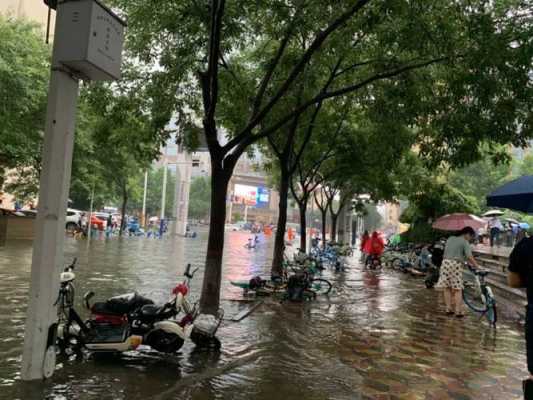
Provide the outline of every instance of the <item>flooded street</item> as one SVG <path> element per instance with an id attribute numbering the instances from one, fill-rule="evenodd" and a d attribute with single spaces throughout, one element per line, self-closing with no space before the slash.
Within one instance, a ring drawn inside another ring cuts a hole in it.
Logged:
<path id="1" fill-rule="evenodd" d="M 201 400 L 220 399 L 297 400 L 348 399 L 521 399 L 521 383 L 525 370 L 525 347 L 521 328 L 512 321 L 501 320 L 496 331 L 471 313 L 463 320 L 446 317 L 435 291 L 425 289 L 421 280 L 386 270 L 381 273 L 362 272 L 354 257 L 348 272 L 338 274 L 326 270 L 323 275 L 335 283 L 331 295 L 306 304 L 289 304 L 267 299 L 251 315 L 239 322 L 230 320 L 251 304 L 242 300 L 242 290 L 229 285 L 229 280 L 240 280 L 268 272 L 272 244 L 262 241 L 256 250 L 248 250 L 244 246 L 250 234 L 230 231 L 227 235 L 222 301 L 226 316 L 218 335 L 224 346 L 219 354 L 196 352 L 189 341 L 177 355 L 163 355 L 145 348 L 117 358 L 103 360 L 61 361 L 54 377 L 44 383 L 22 383 L 19 378 L 31 254 L 31 245 L 20 242 L 0 248 L 0 399 L 45 399 L 190 399 Z M 197 239 L 169 238 L 161 240 L 134 238 L 95 240 L 88 249 L 85 241 L 67 239 L 65 249 L 66 261 L 79 257 L 76 282 L 78 310 L 83 312 L 81 302 L 84 291 L 94 290 L 98 299 L 134 290 L 159 302 L 165 302 L 188 262 L 201 267 L 205 256 L 206 234 L 201 232 Z M 197 298 L 202 280 L 201 268 L 192 284 L 192 296 Z"/>

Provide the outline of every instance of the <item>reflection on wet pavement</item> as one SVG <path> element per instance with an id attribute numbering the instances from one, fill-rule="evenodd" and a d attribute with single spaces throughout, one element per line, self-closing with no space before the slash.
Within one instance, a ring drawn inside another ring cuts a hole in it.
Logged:
<path id="1" fill-rule="evenodd" d="M 335 282 L 334 293 L 308 304 L 287 304 L 268 299 L 252 314 L 240 322 L 226 321 L 218 332 L 224 346 L 220 354 L 198 352 L 188 343 L 178 355 L 163 355 L 145 348 L 116 358 L 79 361 L 62 360 L 53 379 L 44 383 L 21 383 L 18 374 L 23 336 L 23 326 L 32 247 L 23 243 L 12 243 L 0 249 L 0 398 L 5 399 L 221 399 L 303 399 L 307 400 L 338 399 L 521 399 L 521 379 L 525 371 L 524 341 L 521 328 L 512 322 L 500 321 L 495 331 L 473 314 L 462 320 L 446 317 L 436 292 L 424 288 L 421 281 L 392 272 L 374 273 L 361 271 L 354 258 L 350 270 L 339 275 L 327 270 L 324 275 Z M 67 258 L 79 257 L 76 283 L 78 304 L 85 290 L 93 289 L 102 298 L 134 289 L 158 301 L 165 301 L 187 262 L 200 265 L 204 259 L 206 240 L 204 232 L 196 239 L 181 238 L 158 240 L 131 238 L 92 242 L 89 255 L 85 242 L 68 239 L 65 252 Z M 254 275 L 267 273 L 271 250 L 270 243 L 262 242 L 256 251 L 244 248 L 249 235 L 237 231 L 227 234 L 224 281 L 246 279 Z M 242 300 L 241 289 L 225 284 L 221 292 L 227 320 L 251 305 Z M 193 296 L 198 296 L 202 276 L 200 272 L 193 283 Z"/>

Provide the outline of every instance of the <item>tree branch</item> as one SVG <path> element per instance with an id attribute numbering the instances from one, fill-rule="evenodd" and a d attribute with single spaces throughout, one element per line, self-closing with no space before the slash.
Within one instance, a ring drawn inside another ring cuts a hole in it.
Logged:
<path id="1" fill-rule="evenodd" d="M 339 28 L 368 3 L 371 0 L 358 0 L 350 9 L 331 22 L 327 28 L 319 32 L 309 47 L 304 53 L 296 64 L 287 78 L 273 97 L 269 101 L 266 106 L 261 109 L 241 131 L 229 142 L 224 147 L 229 150 L 238 144 L 246 140 L 250 135 L 253 129 L 261 122 L 274 106 L 288 90 L 296 79 L 304 69 L 312 57 L 319 49 L 326 40 L 333 32 Z"/>
<path id="2" fill-rule="evenodd" d="M 208 86 L 209 103 L 206 112 L 206 119 L 213 122 L 218 98 L 218 62 L 220 51 L 221 35 L 222 19 L 224 12 L 225 0 L 213 0 L 211 14 L 211 24 L 209 44 L 209 52 L 208 67 L 205 79 Z"/>
<path id="3" fill-rule="evenodd" d="M 303 104 L 299 107 L 293 110 L 283 117 L 270 127 L 266 128 L 254 137 L 262 138 L 277 130 L 286 123 L 296 114 L 301 114 L 309 107 L 318 102 L 337 97 L 353 92 L 373 82 L 393 77 L 412 70 L 424 67 L 447 60 L 449 57 L 441 57 L 419 63 L 405 66 L 394 70 L 376 74 L 356 84 L 344 87 L 335 91 L 320 93 L 312 99 Z"/>
<path id="4" fill-rule="evenodd" d="M 226 61 L 221 51 L 219 55 L 219 56 L 221 63 L 220 65 L 224 67 L 227 72 L 231 75 L 238 85 L 239 86 L 242 88 L 243 86 L 241 81 L 235 73 L 229 66 Z"/>
<path id="5" fill-rule="evenodd" d="M 298 10 L 296 10 L 294 17 L 291 21 L 288 26 L 285 34 L 281 41 L 278 49 L 274 57 L 270 62 L 265 75 L 262 80 L 255 98 L 253 104 L 251 119 L 253 119 L 258 113 L 262 103 L 264 95 L 272 77 L 275 70 L 286 48 L 291 36 L 295 26 L 294 22 L 298 14 Z"/>

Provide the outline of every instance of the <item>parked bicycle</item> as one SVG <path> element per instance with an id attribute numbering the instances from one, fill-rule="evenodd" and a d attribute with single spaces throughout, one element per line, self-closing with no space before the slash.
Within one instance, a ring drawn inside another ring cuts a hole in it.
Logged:
<path id="1" fill-rule="evenodd" d="M 466 279 L 464 282 L 463 298 L 466 305 L 473 311 L 481 314 L 481 317 L 485 316 L 491 325 L 495 327 L 497 320 L 497 312 L 496 301 L 491 288 L 487 284 L 485 279 L 489 272 L 487 271 L 477 270 L 468 265 L 467 265 L 471 275 L 470 279 Z"/>

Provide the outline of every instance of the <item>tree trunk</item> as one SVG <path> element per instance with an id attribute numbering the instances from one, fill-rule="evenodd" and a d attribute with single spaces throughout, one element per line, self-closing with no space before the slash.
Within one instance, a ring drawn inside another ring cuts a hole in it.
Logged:
<path id="1" fill-rule="evenodd" d="M 326 235 L 327 215 L 327 208 L 323 210 L 321 208 L 322 226 L 322 246 L 324 250 L 326 246 Z"/>
<path id="2" fill-rule="evenodd" d="M 301 251 L 302 251 L 306 252 L 307 248 L 306 247 L 306 221 L 307 201 L 305 200 L 300 203 L 301 202 L 298 202 L 300 217 L 300 247 Z"/>
<path id="3" fill-rule="evenodd" d="M 345 242 L 346 216 L 345 206 L 343 204 L 337 213 L 338 219 L 337 223 L 338 227 L 337 234 L 337 239 L 340 243 L 344 243 Z"/>
<path id="4" fill-rule="evenodd" d="M 212 163 L 211 196 L 210 223 L 205 268 L 200 305 L 200 309 L 202 313 L 216 315 L 218 311 L 220 299 L 221 277 L 224 243 L 226 210 L 226 201 L 228 185 L 231 173 Z"/>
<path id="5" fill-rule="evenodd" d="M 281 276 L 283 272 L 282 267 L 285 244 L 284 240 L 287 220 L 288 197 L 289 189 L 289 181 L 290 177 L 289 173 L 282 168 L 279 191 L 279 211 L 277 227 L 275 238 L 273 258 L 271 272 L 273 276 Z"/>
<path id="6" fill-rule="evenodd" d="M 337 221 L 338 214 L 336 214 L 332 212 L 330 212 L 331 216 L 331 223 L 330 240 L 331 242 L 335 242 L 336 241 Z"/>
<path id="7" fill-rule="evenodd" d="M 122 198 L 121 217 L 121 221 L 119 229 L 119 236 L 122 236 L 124 229 L 126 221 L 125 220 L 126 209 L 128 200 L 127 188 L 125 184 L 122 189 Z M 90 226 L 90 221 L 89 224 Z"/>

